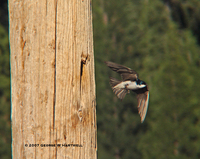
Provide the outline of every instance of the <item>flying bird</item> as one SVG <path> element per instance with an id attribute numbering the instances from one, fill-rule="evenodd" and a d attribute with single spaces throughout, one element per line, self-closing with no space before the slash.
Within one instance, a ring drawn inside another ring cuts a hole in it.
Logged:
<path id="1" fill-rule="evenodd" d="M 147 84 L 143 81 L 138 78 L 138 73 L 135 71 L 125 66 L 108 61 L 105 61 L 106 65 L 114 71 L 120 74 L 122 78 L 122 81 L 119 80 L 112 77 L 110 77 L 110 84 L 114 93 L 116 94 L 119 99 L 123 100 L 126 94 L 130 92 L 130 90 L 131 90 L 137 94 L 138 112 L 141 118 L 141 122 L 142 124 L 146 117 L 149 101 L 149 92 Z"/>

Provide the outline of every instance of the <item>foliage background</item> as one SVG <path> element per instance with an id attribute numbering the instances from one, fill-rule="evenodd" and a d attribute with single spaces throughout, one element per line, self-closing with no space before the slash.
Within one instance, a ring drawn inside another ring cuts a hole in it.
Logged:
<path id="1" fill-rule="evenodd" d="M 200 94 L 200 12 L 200 0 L 95 0 L 93 3 L 94 46 L 95 54 L 97 105 L 98 143 L 98 159 L 153 159 L 158 158 L 165 159 L 184 159 L 191 158 L 196 159 L 200 158 Z M 8 29 L 8 21 L 7 0 L 1 0 L 0 5 L 0 158 L 5 159 L 11 158 L 10 104 L 10 77 L 9 54 Z M 109 76 L 120 78 L 118 75 L 105 66 L 104 61 L 108 60 L 125 65 L 135 70 L 139 73 L 141 79 L 148 83 L 150 91 L 150 101 L 149 108 L 146 119 L 142 125 L 140 119 L 137 113 L 137 101 L 134 93 L 128 94 L 122 102 L 116 98 L 109 85 Z"/>

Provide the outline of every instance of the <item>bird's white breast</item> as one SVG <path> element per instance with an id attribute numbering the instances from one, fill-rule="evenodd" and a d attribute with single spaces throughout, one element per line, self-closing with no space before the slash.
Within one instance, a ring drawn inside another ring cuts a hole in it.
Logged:
<path id="1" fill-rule="evenodd" d="M 128 89 L 133 90 L 145 87 L 146 85 L 141 84 L 143 85 L 137 85 L 136 81 L 124 81 L 120 83 L 115 86 L 115 88 L 119 88 L 124 89 L 124 88 Z"/>

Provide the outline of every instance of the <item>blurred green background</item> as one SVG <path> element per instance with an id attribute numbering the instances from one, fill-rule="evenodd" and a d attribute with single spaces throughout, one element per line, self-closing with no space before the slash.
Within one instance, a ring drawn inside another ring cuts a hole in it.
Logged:
<path id="1" fill-rule="evenodd" d="M 94 38 L 95 66 L 97 102 L 98 146 L 98 159 L 186 159 L 190 158 L 195 159 L 200 159 L 200 0 L 93 0 L 93 16 Z M 8 28 L 8 21 L 7 0 L 1 0 L 0 5 L 0 159 L 11 159 L 10 108 L 10 78 Z M 120 78 L 120 76 L 110 70 L 103 62 L 107 60 L 122 64 L 132 68 L 138 72 L 140 79 L 144 80 L 148 85 L 150 90 L 150 100 L 149 107 L 146 118 L 143 124 L 140 123 L 140 118 L 137 111 L 137 100 L 134 93 L 128 94 L 122 102 L 115 96 L 109 85 L 109 76 Z"/>

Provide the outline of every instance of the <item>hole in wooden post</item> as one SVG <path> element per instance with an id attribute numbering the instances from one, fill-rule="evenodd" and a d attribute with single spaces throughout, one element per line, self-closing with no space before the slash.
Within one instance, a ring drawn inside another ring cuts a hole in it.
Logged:
<path id="1" fill-rule="evenodd" d="M 83 60 L 81 60 L 81 64 L 80 73 L 80 92 L 81 90 L 81 84 L 82 80 L 83 70 L 84 64 L 85 64 Z"/>
<path id="2" fill-rule="evenodd" d="M 84 63 L 81 59 L 81 63 L 80 74 L 80 78 L 82 78 L 83 68 Z"/>

